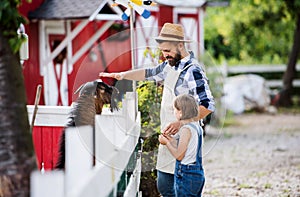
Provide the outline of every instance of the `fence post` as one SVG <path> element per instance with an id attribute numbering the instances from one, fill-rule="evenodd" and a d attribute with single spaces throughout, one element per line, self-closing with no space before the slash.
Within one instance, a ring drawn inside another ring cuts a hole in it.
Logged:
<path id="1" fill-rule="evenodd" d="M 136 166 L 130 179 L 124 194 L 123 196 L 126 197 L 131 197 L 136 196 L 137 192 L 138 194 L 140 184 L 141 168 L 141 156 L 140 152 L 138 157 L 139 157 L 136 162 Z"/>
<path id="2" fill-rule="evenodd" d="M 66 186 L 65 190 L 66 194 L 73 193 L 72 190 L 76 190 L 81 183 L 85 181 L 85 177 L 86 177 L 91 173 L 88 173 L 92 170 L 93 164 L 93 155 L 94 157 L 93 148 L 93 128 L 90 126 L 79 126 L 81 127 L 69 128 L 66 131 L 66 144 L 65 149 L 66 147 L 65 171 L 65 177 L 66 177 L 65 181 Z"/>
<path id="3" fill-rule="evenodd" d="M 39 171 L 34 171 L 31 173 L 30 186 L 31 184 L 30 191 L 30 196 L 33 197 L 42 197 L 40 196 L 47 197 L 64 197 L 64 172 L 62 171 L 47 171 L 43 174 Z"/>
<path id="4" fill-rule="evenodd" d="M 126 119 L 125 123 L 126 125 L 126 133 L 127 133 L 132 129 L 133 123 L 135 123 L 136 118 L 137 114 L 137 108 L 136 110 L 137 103 L 136 105 L 137 98 L 137 94 L 134 92 L 126 92 L 126 96 L 124 100 L 122 101 L 123 105 L 123 115 Z"/>

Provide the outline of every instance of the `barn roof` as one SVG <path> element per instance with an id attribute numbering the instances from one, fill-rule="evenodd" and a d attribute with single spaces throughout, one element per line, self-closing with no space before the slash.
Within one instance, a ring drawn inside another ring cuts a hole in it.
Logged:
<path id="1" fill-rule="evenodd" d="M 113 12 L 107 4 L 102 8 L 104 2 L 107 2 L 104 0 L 83 0 L 85 1 L 79 0 L 45 0 L 37 9 L 31 12 L 29 12 L 28 17 L 29 19 L 50 20 L 73 19 L 80 19 L 89 18 L 89 17 L 97 12 L 99 12 L 99 7 L 102 13 L 109 13 L 107 14 L 113 13 Z"/>

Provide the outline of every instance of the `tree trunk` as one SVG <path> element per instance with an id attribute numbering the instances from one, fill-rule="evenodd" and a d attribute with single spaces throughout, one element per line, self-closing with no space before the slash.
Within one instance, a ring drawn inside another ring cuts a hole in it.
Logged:
<path id="1" fill-rule="evenodd" d="M 0 26 L 0 197 L 5 196 L 5 197 L 16 196 L 29 196 L 29 175 L 35 165 L 35 160 L 34 162 L 32 143 L 28 118 L 26 104 L 25 88 L 23 78 L 22 70 L 18 56 L 13 54 L 8 42 L 7 38 L 3 36 L 3 32 Z"/>
<path id="2" fill-rule="evenodd" d="M 283 78 L 283 88 L 281 92 L 280 91 L 280 96 L 277 105 L 280 106 L 288 107 L 292 105 L 292 97 L 291 99 L 292 94 L 292 90 L 293 88 L 292 83 L 296 75 L 296 65 L 298 57 L 300 50 L 300 13 L 299 13 L 295 16 L 297 16 L 296 21 L 296 28 L 294 34 L 294 40 L 292 50 L 289 59 L 286 71 L 285 72 Z"/>

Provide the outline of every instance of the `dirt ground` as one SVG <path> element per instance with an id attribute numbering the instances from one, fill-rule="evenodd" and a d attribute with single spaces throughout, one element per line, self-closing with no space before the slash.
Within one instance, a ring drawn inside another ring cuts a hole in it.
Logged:
<path id="1" fill-rule="evenodd" d="M 240 196 L 251 197 L 255 196 L 268 197 L 282 197 L 286 196 L 295 197 L 300 197 L 300 114 L 278 114 L 274 115 L 268 114 L 244 114 L 234 116 L 236 124 L 220 129 L 210 127 L 206 129 L 207 135 L 204 140 L 203 154 L 204 158 L 203 163 L 205 171 L 206 181 L 202 196 Z"/>

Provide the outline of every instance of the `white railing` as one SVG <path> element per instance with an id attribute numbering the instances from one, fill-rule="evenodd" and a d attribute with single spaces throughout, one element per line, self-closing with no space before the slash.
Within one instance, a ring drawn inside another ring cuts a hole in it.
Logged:
<path id="1" fill-rule="evenodd" d="M 284 73 L 286 69 L 286 65 L 242 65 L 229 67 L 225 65 L 224 65 L 222 69 L 225 76 L 227 76 L 233 74 L 242 74 L 259 73 L 257 74 L 264 73 Z M 279 88 L 283 86 L 283 82 L 282 79 L 267 79 L 266 82 L 267 86 L 271 88 Z M 296 87 L 300 87 L 300 79 L 294 79 L 293 82 L 293 86 Z M 296 72 L 300 72 L 300 65 L 296 65 Z"/>
<path id="2" fill-rule="evenodd" d="M 35 118 L 34 126 L 56 126 L 63 127 L 66 125 L 69 111 L 71 110 L 71 107 L 69 106 L 52 106 L 38 105 L 37 107 L 38 109 L 37 114 Z M 34 105 L 27 105 L 27 109 L 28 113 L 29 123 L 32 123 L 32 121 L 34 110 Z"/>
<path id="3" fill-rule="evenodd" d="M 95 136 L 91 126 L 85 126 L 66 129 L 66 156 L 65 171 L 47 171 L 43 173 L 40 171 L 34 171 L 31 175 L 31 197 L 54 197 L 72 197 L 81 197 L 108 196 L 112 193 L 116 197 L 116 189 L 121 177 L 138 142 L 140 131 L 140 114 L 136 112 L 136 94 L 127 92 L 126 97 L 122 102 L 122 108 L 117 112 L 104 111 L 102 115 L 95 116 Z M 61 123 L 67 118 L 67 114 L 58 117 L 57 124 L 54 123 L 59 110 L 55 110 L 51 111 L 51 106 L 47 114 L 47 107 L 38 106 L 39 108 L 36 118 L 36 125 L 47 125 L 61 126 Z M 136 166 L 127 186 L 124 195 L 129 197 L 138 195 L 141 167 L 141 158 L 136 159 Z M 68 109 L 62 109 L 60 112 L 64 111 L 68 113 Z M 32 116 L 29 109 L 29 118 Z M 31 109 L 32 105 L 27 108 Z"/>

